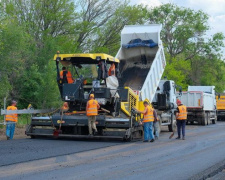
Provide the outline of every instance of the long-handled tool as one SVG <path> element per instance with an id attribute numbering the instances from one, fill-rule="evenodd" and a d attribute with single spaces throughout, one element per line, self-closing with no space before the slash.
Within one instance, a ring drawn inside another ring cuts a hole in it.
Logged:
<path id="1" fill-rule="evenodd" d="M 58 135 L 62 133 L 61 127 L 63 115 L 63 109 L 61 112 L 61 119 L 59 125 L 59 129 L 58 130 L 56 129 L 54 130 L 53 135 L 53 136 L 58 137 Z"/>

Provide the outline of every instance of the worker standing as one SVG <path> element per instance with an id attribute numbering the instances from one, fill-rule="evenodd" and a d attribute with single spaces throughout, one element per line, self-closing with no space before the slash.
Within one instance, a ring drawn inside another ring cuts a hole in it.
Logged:
<path id="1" fill-rule="evenodd" d="M 70 71 L 65 68 L 67 67 L 62 67 L 62 71 L 60 71 L 60 78 L 62 81 L 62 83 L 66 83 L 71 84 L 75 81 L 74 80 Z"/>
<path id="2" fill-rule="evenodd" d="M 100 105 L 99 105 L 97 100 L 94 99 L 94 94 L 90 94 L 90 99 L 87 103 L 86 108 L 86 114 L 88 117 L 88 123 L 89 131 L 89 135 L 92 135 L 92 129 L 94 129 L 94 135 L 96 135 L 98 133 L 95 122 L 96 122 L 96 117 L 98 114 L 98 110 L 100 107 Z"/>
<path id="3" fill-rule="evenodd" d="M 69 107 L 68 102 L 64 102 L 62 108 L 61 106 L 61 111 L 64 112 L 65 112 L 69 110 Z"/>
<path id="4" fill-rule="evenodd" d="M 143 103 L 145 107 L 144 111 L 140 111 L 136 109 L 135 110 L 140 113 L 144 114 L 144 117 L 142 122 L 144 123 L 144 141 L 142 142 L 154 142 L 153 127 L 154 116 L 153 113 L 153 108 L 149 105 L 147 101 L 143 101 L 145 102 Z"/>
<path id="5" fill-rule="evenodd" d="M 116 64 L 112 63 L 109 69 L 108 74 L 110 76 L 116 76 L 115 71 L 115 65 Z"/>
<path id="6" fill-rule="evenodd" d="M 187 109 L 185 105 L 183 105 L 179 99 L 177 99 L 178 111 L 176 114 L 177 126 L 178 137 L 175 139 L 181 139 L 181 132 L 180 132 L 182 128 L 182 139 L 185 140 L 185 128 L 187 117 Z"/>
<path id="7" fill-rule="evenodd" d="M 5 116 L 6 124 L 6 136 L 7 140 L 9 140 L 13 139 L 15 129 L 15 125 L 18 120 L 18 118 L 17 114 L 9 114 Z M 9 106 L 7 107 L 7 111 L 13 110 L 17 110 L 17 106 L 16 108 L 17 102 L 14 100 L 11 101 L 11 106 Z"/>
<path id="8" fill-rule="evenodd" d="M 154 129 L 155 139 L 158 139 L 159 137 L 159 119 L 157 115 L 157 112 L 154 108 L 153 112 L 154 120 L 153 125 Z"/>

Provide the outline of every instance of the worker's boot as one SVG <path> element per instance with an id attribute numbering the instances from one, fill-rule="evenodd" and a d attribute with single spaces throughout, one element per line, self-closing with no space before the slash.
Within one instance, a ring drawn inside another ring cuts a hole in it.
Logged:
<path id="1" fill-rule="evenodd" d="M 98 134 L 98 131 L 97 130 L 93 130 L 93 134 L 94 136 Z"/>
<path id="2" fill-rule="evenodd" d="M 185 140 L 185 136 L 183 136 L 182 140 Z"/>
<path id="3" fill-rule="evenodd" d="M 145 140 L 142 142 L 149 142 L 149 140 Z"/>
<path id="4" fill-rule="evenodd" d="M 10 140 L 10 137 L 7 136 L 7 140 Z"/>
<path id="5" fill-rule="evenodd" d="M 180 139 L 179 135 L 176 139 Z"/>

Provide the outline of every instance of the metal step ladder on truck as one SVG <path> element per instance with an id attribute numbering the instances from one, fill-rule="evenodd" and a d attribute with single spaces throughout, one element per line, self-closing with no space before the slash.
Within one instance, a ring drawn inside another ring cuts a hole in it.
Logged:
<path id="1" fill-rule="evenodd" d="M 180 98 L 181 102 L 186 106 L 187 106 L 188 113 L 187 120 L 187 124 L 189 123 L 194 124 L 194 122 L 196 122 L 200 125 L 209 125 L 210 123 L 215 124 L 217 121 L 216 105 L 215 86 L 188 86 L 188 91 L 186 92 L 182 92 L 182 96 Z"/>
<path id="2" fill-rule="evenodd" d="M 76 138 L 117 138 L 125 140 L 129 140 L 137 138 L 142 138 L 143 134 L 143 128 L 138 124 L 141 117 L 133 112 L 133 107 L 144 110 L 143 101 L 147 99 L 150 103 L 154 97 L 166 64 L 162 43 L 160 37 L 161 25 L 141 25 L 139 26 L 125 26 L 121 33 L 121 46 L 115 58 L 109 55 L 103 54 L 56 54 L 54 57 L 57 69 L 57 80 L 61 95 L 63 101 L 68 102 L 69 106 L 69 110 L 64 113 L 57 112 L 50 117 L 33 117 L 29 126 L 26 131 L 27 135 L 32 137 L 41 136 L 73 137 Z M 98 134 L 94 136 L 88 136 L 88 119 L 85 112 L 86 104 L 91 93 L 93 93 L 101 108 L 96 119 L 96 125 L 98 130 Z M 59 65 L 61 64 L 68 67 L 76 73 L 74 83 L 61 83 L 60 78 Z M 111 76 L 107 77 L 107 69 L 114 62 L 116 69 L 116 76 Z"/>
<path id="3" fill-rule="evenodd" d="M 217 113 L 217 118 L 218 122 L 220 120 L 225 120 L 225 94 L 223 93 L 224 94 L 220 94 L 216 96 Z"/>

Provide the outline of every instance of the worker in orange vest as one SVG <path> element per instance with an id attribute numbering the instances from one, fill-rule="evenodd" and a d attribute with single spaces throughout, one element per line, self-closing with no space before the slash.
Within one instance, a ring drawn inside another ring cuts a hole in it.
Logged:
<path id="1" fill-rule="evenodd" d="M 91 99 L 87 102 L 86 109 L 86 114 L 88 117 L 88 123 L 89 131 L 89 135 L 92 135 L 92 129 L 94 129 L 94 135 L 96 135 L 98 133 L 95 122 L 96 122 L 96 117 L 98 114 L 98 110 L 100 107 L 100 105 L 99 105 L 97 100 L 94 99 L 94 94 L 90 94 L 90 98 L 88 99 Z"/>
<path id="2" fill-rule="evenodd" d="M 65 112 L 69 110 L 69 107 L 68 102 L 64 102 L 62 108 L 61 106 L 61 111 L 64 112 Z"/>
<path id="3" fill-rule="evenodd" d="M 179 99 L 177 99 L 178 111 L 176 114 L 177 126 L 178 137 L 175 139 L 180 139 L 181 137 L 181 127 L 182 129 L 182 137 L 183 135 L 182 139 L 185 140 L 185 128 L 187 117 L 187 109 L 185 105 L 183 105 Z"/>
<path id="4" fill-rule="evenodd" d="M 75 81 L 74 80 L 70 71 L 65 68 L 67 67 L 62 67 L 62 71 L 60 71 L 60 78 L 62 81 L 62 83 L 66 83 L 71 84 Z"/>
<path id="5" fill-rule="evenodd" d="M 116 75 L 115 72 L 115 65 L 116 64 L 112 63 L 109 69 L 108 74 L 110 76 L 115 76 Z"/>
<path id="6" fill-rule="evenodd" d="M 154 118 L 153 111 L 154 109 L 149 105 L 147 101 L 143 101 L 145 102 L 143 103 L 145 107 L 144 111 L 140 111 L 136 109 L 135 110 L 140 113 L 144 114 L 144 117 L 142 122 L 144 123 L 144 141 L 142 142 L 154 142 L 153 128 L 153 124 Z"/>
<path id="7" fill-rule="evenodd" d="M 15 128 L 15 124 L 18 120 L 18 115 L 16 114 L 10 114 L 5 116 L 6 124 L 6 136 L 7 140 L 13 139 Z M 17 110 L 17 106 L 16 108 L 17 102 L 14 100 L 11 101 L 11 106 L 9 106 L 7 107 L 7 111 L 13 110 Z"/>

